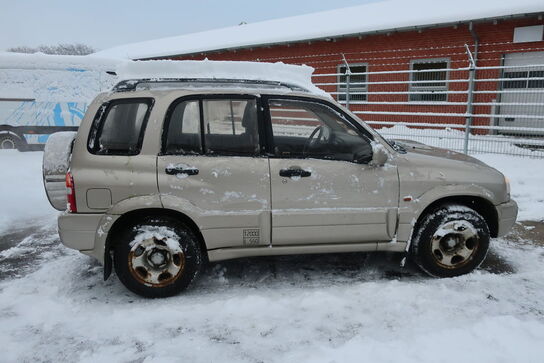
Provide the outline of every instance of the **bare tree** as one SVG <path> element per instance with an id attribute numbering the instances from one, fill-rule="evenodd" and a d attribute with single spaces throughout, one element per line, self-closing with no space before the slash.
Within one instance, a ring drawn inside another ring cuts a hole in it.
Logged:
<path id="1" fill-rule="evenodd" d="M 72 44 L 45 45 L 41 45 L 35 48 L 24 46 L 15 47 L 7 49 L 8 52 L 23 53 L 34 53 L 41 52 L 46 54 L 65 55 L 87 55 L 95 52 L 95 49 L 87 45 L 79 43 Z"/>

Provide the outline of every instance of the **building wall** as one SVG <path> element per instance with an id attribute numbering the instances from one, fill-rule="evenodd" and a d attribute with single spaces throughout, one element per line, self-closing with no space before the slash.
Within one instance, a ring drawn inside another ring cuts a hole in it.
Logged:
<path id="1" fill-rule="evenodd" d="M 228 51 L 203 53 L 198 55 L 166 57 L 172 59 L 193 59 L 260 61 L 273 62 L 278 61 L 294 64 L 306 64 L 315 68 L 315 74 L 326 74 L 337 73 L 338 66 L 342 64 L 342 53 L 350 64 L 364 63 L 368 65 L 367 72 L 373 72 L 409 70 L 411 61 L 417 59 L 448 58 L 450 62 L 450 68 L 463 68 L 469 65 L 465 44 L 474 52 L 474 42 L 467 23 L 454 26 L 383 34 L 365 35 L 360 37 L 340 38 L 328 41 L 302 42 L 285 45 L 265 46 Z M 544 24 L 542 19 L 535 16 L 522 18 L 474 23 L 474 28 L 480 39 L 478 66 L 501 66 L 503 54 L 517 52 L 544 51 L 544 42 L 513 43 L 514 27 Z M 410 86 L 407 82 L 400 84 L 369 84 L 367 89 L 370 93 L 367 104 L 352 104 L 350 108 L 356 111 L 366 111 L 456 113 L 466 113 L 466 105 L 437 105 L 432 103 L 425 105 L 394 105 L 372 104 L 372 102 L 408 102 L 408 94 L 371 94 L 380 91 L 407 92 Z M 465 117 L 398 115 L 393 114 L 379 115 L 363 115 L 363 119 L 374 121 L 400 121 L 454 123 L 464 124 Z M 410 73 L 370 74 L 367 82 L 400 81 L 409 81 Z M 500 78 L 501 69 L 477 70 L 476 78 Z M 476 82 L 475 90 L 497 90 L 500 86 L 500 81 Z M 474 102 L 491 102 L 498 96 L 495 94 L 475 94 Z M 449 82 L 448 91 L 466 91 L 467 82 Z M 449 72 L 449 80 L 467 80 L 468 71 Z M 467 94 L 448 94 L 447 102 L 467 102 Z M 491 106 L 475 106 L 473 114 L 491 114 Z M 474 125 L 488 125 L 491 121 L 489 117 L 474 118 Z M 319 83 L 337 83 L 337 76 L 319 77 Z M 327 91 L 332 92 L 336 91 L 336 85 L 322 87 Z"/>

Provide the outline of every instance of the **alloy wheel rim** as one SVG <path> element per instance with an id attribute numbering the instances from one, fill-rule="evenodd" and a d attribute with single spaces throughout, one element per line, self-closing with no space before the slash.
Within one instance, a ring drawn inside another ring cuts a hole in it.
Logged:
<path id="1" fill-rule="evenodd" d="M 128 256 L 129 269 L 134 278 L 147 286 L 154 287 L 162 287 L 170 284 L 176 280 L 184 270 L 185 262 L 185 256 L 181 248 L 173 248 L 167 243 L 166 239 L 160 239 L 152 237 L 133 244 Z"/>
<path id="2" fill-rule="evenodd" d="M 454 269 L 462 267 L 469 263 L 473 259 L 477 252 L 480 243 L 480 238 L 477 229 L 470 222 L 463 220 L 457 220 L 444 223 L 437 230 L 432 237 L 431 241 L 432 255 L 436 262 L 442 267 L 449 269 Z"/>

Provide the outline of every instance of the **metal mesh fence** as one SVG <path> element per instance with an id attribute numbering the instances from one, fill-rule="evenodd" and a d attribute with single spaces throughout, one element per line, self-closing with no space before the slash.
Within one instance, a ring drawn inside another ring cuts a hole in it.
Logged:
<path id="1" fill-rule="evenodd" d="M 479 44 L 480 49 L 465 44 L 433 48 L 359 52 L 308 56 L 300 61 L 316 68 L 313 80 L 316 85 L 326 91 L 386 137 L 401 139 L 409 139 L 432 145 L 469 153 L 495 153 L 544 158 L 544 49 L 512 49 L 512 43 Z"/>

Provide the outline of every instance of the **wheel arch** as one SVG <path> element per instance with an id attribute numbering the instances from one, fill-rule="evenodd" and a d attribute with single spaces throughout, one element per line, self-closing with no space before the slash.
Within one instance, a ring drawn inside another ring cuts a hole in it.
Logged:
<path id="1" fill-rule="evenodd" d="M 115 236 L 124 228 L 129 224 L 143 217 L 154 216 L 169 216 L 181 221 L 189 227 L 199 240 L 200 245 L 205 261 L 208 261 L 208 256 L 206 244 L 203 236 L 197 224 L 187 215 L 177 210 L 161 208 L 145 208 L 128 211 L 117 218 L 110 228 L 105 241 L 104 252 L 104 281 L 111 275 L 113 263 L 112 262 L 111 251 L 114 244 Z"/>
<path id="2" fill-rule="evenodd" d="M 414 229 L 416 230 L 425 216 L 434 209 L 446 204 L 457 204 L 465 206 L 474 210 L 482 216 L 488 225 L 491 237 L 497 237 L 498 233 L 498 216 L 497 211 L 493 203 L 484 197 L 476 195 L 453 195 L 440 198 L 435 200 L 426 206 L 418 216 Z"/>

